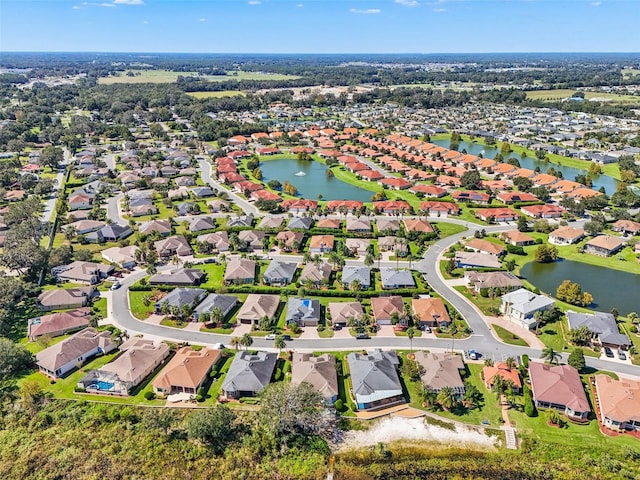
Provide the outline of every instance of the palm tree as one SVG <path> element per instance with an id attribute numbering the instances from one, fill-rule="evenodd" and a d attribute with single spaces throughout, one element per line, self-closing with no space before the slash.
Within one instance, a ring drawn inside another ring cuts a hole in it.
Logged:
<path id="1" fill-rule="evenodd" d="M 241 337 L 233 336 L 230 341 L 232 346 L 235 347 L 236 351 L 238 350 L 240 345 L 242 345 L 242 339 Z"/>
<path id="2" fill-rule="evenodd" d="M 221 309 L 221 308 L 217 306 L 212 309 L 212 310 L 210 314 L 210 321 L 214 323 L 219 324 L 223 323 L 224 319 L 224 314 Z"/>
<path id="3" fill-rule="evenodd" d="M 425 389 L 424 389 L 422 397 L 424 403 L 427 407 L 431 407 L 437 403 L 437 395 L 435 392 Z"/>
<path id="4" fill-rule="evenodd" d="M 311 253 L 309 252 L 305 252 L 303 255 L 302 259 L 302 263 L 306 265 L 307 263 L 311 262 L 312 258 Z"/>
<path id="5" fill-rule="evenodd" d="M 542 358 L 552 364 L 557 364 L 558 362 L 561 358 L 561 354 L 555 351 L 552 347 L 548 346 L 543 349 L 542 354 Z"/>
<path id="6" fill-rule="evenodd" d="M 245 351 L 246 350 L 253 344 L 253 338 L 247 333 L 245 333 L 242 337 L 240 341 L 240 344 L 245 347 Z"/>
<path id="7" fill-rule="evenodd" d="M 458 403 L 455 392 L 452 387 L 447 386 L 441 389 L 438 393 L 436 399 L 438 404 L 440 404 L 442 408 L 448 411 L 454 408 Z"/>
<path id="8" fill-rule="evenodd" d="M 363 262 L 365 266 L 371 267 L 374 263 L 374 256 L 370 253 L 368 252 L 365 256 L 364 260 Z"/>
<path id="9" fill-rule="evenodd" d="M 409 337 L 410 343 L 410 349 L 412 355 L 412 341 L 416 333 L 414 328 L 413 327 L 409 327 L 406 332 L 408 339 Z"/>
<path id="10" fill-rule="evenodd" d="M 317 254 L 315 254 L 311 259 L 311 263 L 316 266 L 318 266 L 322 263 L 322 259 L 321 255 Z"/>
<path id="11" fill-rule="evenodd" d="M 493 382 L 491 386 L 491 390 L 495 393 L 498 399 L 501 397 L 504 390 L 504 385 L 505 383 L 503 377 L 499 375 L 495 375 L 493 378 Z"/>
<path id="12" fill-rule="evenodd" d="M 280 354 L 282 350 L 286 348 L 286 341 L 285 341 L 283 336 L 282 335 L 278 335 L 275 339 L 274 344 L 275 348 L 279 348 L 279 352 Z"/>
<path id="13" fill-rule="evenodd" d="M 505 364 L 509 370 L 514 369 L 516 366 L 516 362 L 514 358 L 512 357 L 507 357 L 505 361 Z"/>

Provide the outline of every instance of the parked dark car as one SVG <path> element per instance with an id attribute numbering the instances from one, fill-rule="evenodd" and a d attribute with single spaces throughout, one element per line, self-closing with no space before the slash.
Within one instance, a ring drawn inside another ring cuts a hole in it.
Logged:
<path id="1" fill-rule="evenodd" d="M 614 355 L 612 349 L 608 347 L 604 347 L 604 350 L 606 357 L 610 358 L 614 358 Z"/>
<path id="2" fill-rule="evenodd" d="M 370 336 L 366 333 L 358 333 L 355 338 L 358 339 L 370 339 Z"/>

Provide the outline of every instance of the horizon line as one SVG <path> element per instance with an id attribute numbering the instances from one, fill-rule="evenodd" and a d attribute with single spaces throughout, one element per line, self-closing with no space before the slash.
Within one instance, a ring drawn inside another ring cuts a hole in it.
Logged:
<path id="1" fill-rule="evenodd" d="M 622 54 L 640 55 L 640 51 L 497 51 L 475 52 L 465 52 L 461 51 L 455 52 L 205 52 L 197 51 L 193 52 L 179 51 L 137 51 L 77 50 L 12 50 L 10 51 L 0 51 L 0 56 L 7 54 L 56 54 L 60 53 L 73 54 L 160 54 L 194 55 L 196 54 L 205 55 L 483 55 L 496 54 L 500 55 L 509 54 Z"/>

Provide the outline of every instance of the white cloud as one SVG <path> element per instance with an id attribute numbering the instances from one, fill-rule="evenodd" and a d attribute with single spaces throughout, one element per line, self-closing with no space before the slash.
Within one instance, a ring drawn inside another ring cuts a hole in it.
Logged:
<path id="1" fill-rule="evenodd" d="M 380 9 L 372 9 L 374 8 L 366 9 L 357 9 L 353 8 L 349 10 L 350 13 L 357 14 L 379 14 L 383 11 Z"/>
<path id="2" fill-rule="evenodd" d="M 394 3 L 404 6 L 409 7 L 415 7 L 419 5 L 419 2 L 415 0 L 394 0 Z"/>
<path id="3" fill-rule="evenodd" d="M 598 7 L 603 3 L 599 1 L 595 1 L 597 2 L 592 2 L 591 1 L 590 6 L 594 7 Z"/>
<path id="4" fill-rule="evenodd" d="M 442 13 L 447 11 L 447 9 L 445 8 L 436 8 L 432 10 L 436 13 Z"/>
<path id="5" fill-rule="evenodd" d="M 207 18 L 201 18 L 200 17 L 199 22 L 207 22 Z"/>
<path id="6" fill-rule="evenodd" d="M 261 3 L 261 1 L 259 0 L 249 0 L 248 3 L 250 5 L 260 5 Z"/>
<path id="7" fill-rule="evenodd" d="M 71 7 L 72 9 L 77 10 L 81 8 L 80 6 L 76 5 L 75 5 Z"/>
<path id="8" fill-rule="evenodd" d="M 150 23 L 151 22 L 147 20 L 143 20 L 143 21 L 142 23 L 146 25 Z"/>
<path id="9" fill-rule="evenodd" d="M 113 0 L 114 5 L 115 4 L 128 5 L 143 5 L 145 1 L 141 0 Z"/>
<path id="10" fill-rule="evenodd" d="M 300 3 L 296 5 L 297 6 L 295 7 L 302 8 L 305 6 L 301 3 Z"/>
<path id="11" fill-rule="evenodd" d="M 104 3 L 88 2 L 84 2 L 80 5 L 85 6 L 93 6 L 111 8 L 113 8 L 117 5 L 110 3 Z"/>

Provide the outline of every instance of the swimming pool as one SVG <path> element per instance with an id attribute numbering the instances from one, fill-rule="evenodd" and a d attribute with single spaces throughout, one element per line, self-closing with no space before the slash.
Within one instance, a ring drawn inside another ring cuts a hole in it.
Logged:
<path id="1" fill-rule="evenodd" d="M 92 389 L 102 391 L 113 391 L 114 389 L 114 383 L 110 382 L 102 381 L 97 381 L 89 386 L 89 389 Z"/>

